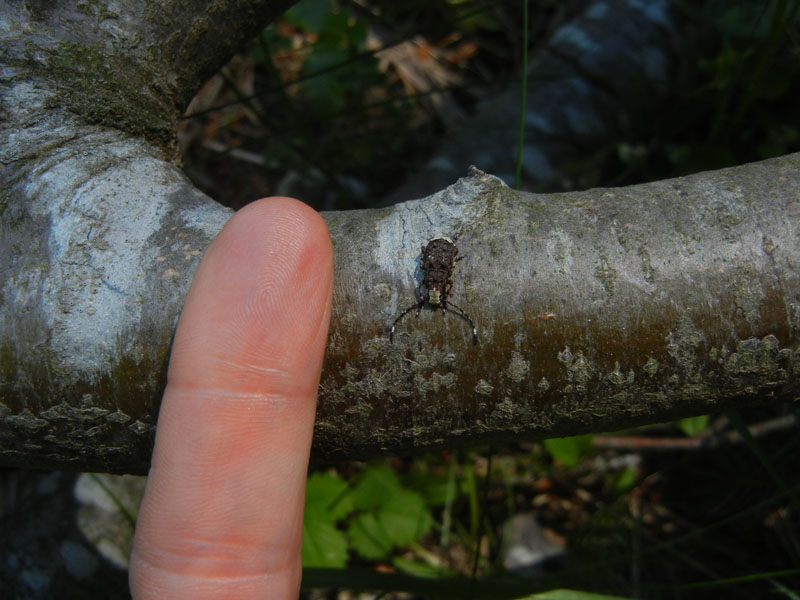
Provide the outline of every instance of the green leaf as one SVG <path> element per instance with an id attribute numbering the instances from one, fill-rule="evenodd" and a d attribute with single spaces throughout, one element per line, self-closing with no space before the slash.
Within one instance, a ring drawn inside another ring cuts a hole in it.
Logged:
<path id="1" fill-rule="evenodd" d="M 351 57 L 351 53 L 346 49 L 334 46 L 317 44 L 304 65 L 304 74 L 311 75 L 341 64 Z M 310 80 L 317 79 L 321 79 L 322 76 L 317 76 Z M 335 78 L 329 77 L 330 81 L 335 81 Z M 341 67 L 337 70 L 341 73 Z M 306 82 L 306 87 L 308 86 L 308 82 Z"/>
<path id="2" fill-rule="evenodd" d="M 436 578 L 443 577 L 456 577 L 457 573 L 451 570 L 421 562 L 411 560 L 400 557 L 395 557 L 392 561 L 395 567 L 402 572 L 418 577 Z"/>
<path id="3" fill-rule="evenodd" d="M 385 558 L 389 553 L 392 547 L 391 540 L 380 524 L 375 514 L 371 513 L 364 513 L 351 520 L 349 524 L 347 533 L 353 548 L 362 556 L 369 559 L 378 559 Z"/>
<path id="4" fill-rule="evenodd" d="M 395 493 L 378 512 L 377 517 L 382 530 L 387 534 L 388 538 L 393 546 L 405 546 L 417 540 L 430 530 L 433 522 L 432 516 L 425 506 L 422 496 L 413 491 L 403 490 Z"/>
<path id="5" fill-rule="evenodd" d="M 302 555 L 304 567 L 345 567 L 347 560 L 347 541 L 343 532 L 336 529 L 335 522 L 351 512 L 353 508 L 348 485 L 339 476 L 328 473 L 315 473 L 308 477 L 306 488 L 306 499 L 303 532 Z"/>
<path id="6" fill-rule="evenodd" d="M 292 6 L 284 15 L 284 19 L 291 24 L 310 32 L 319 32 L 322 28 L 327 16 L 331 11 L 330 0 L 303 0 Z"/>
<path id="7" fill-rule="evenodd" d="M 567 467 L 571 467 L 577 465 L 580 460 L 592 447 L 591 443 L 592 435 L 582 435 L 564 438 L 553 438 L 544 441 L 545 447 L 552 456 Z"/>
<path id="8" fill-rule="evenodd" d="M 326 473 L 314 473 L 308 477 L 306 485 L 305 519 L 333 522 L 343 518 L 354 510 L 352 496 L 349 491 L 348 484 L 337 475 Z"/>
<path id="9" fill-rule="evenodd" d="M 328 13 L 325 18 L 324 25 L 319 38 L 319 44 L 330 45 L 334 45 L 340 47 L 357 47 L 366 40 L 367 32 L 367 28 L 366 24 L 357 21 L 348 10 L 341 9 L 337 11 Z"/>
<path id="10" fill-rule="evenodd" d="M 705 431 L 708 425 L 708 415 L 704 415 L 700 416 L 681 419 L 676 423 L 684 434 L 690 437 L 693 437 Z"/>
<path id="11" fill-rule="evenodd" d="M 403 489 L 397 474 L 392 470 L 386 467 L 372 466 L 365 469 L 358 484 L 353 491 L 353 501 L 356 509 L 368 510 L 380 507 L 386 504 L 395 494 Z"/>
<path id="12" fill-rule="evenodd" d="M 617 475 L 613 484 L 614 491 L 619 494 L 622 494 L 633 488 L 637 480 L 637 472 L 635 468 L 628 466 Z"/>
<path id="13" fill-rule="evenodd" d="M 304 521 L 302 547 L 302 562 L 304 567 L 316 567 L 343 568 L 346 564 L 348 556 L 347 551 L 347 541 L 343 533 L 337 529 L 332 522 L 311 519 Z"/>
<path id="14" fill-rule="evenodd" d="M 445 504 L 449 495 L 451 500 L 457 498 L 461 492 L 459 488 L 459 481 L 454 479 L 451 481 L 447 474 L 441 474 L 430 472 L 415 472 L 404 478 L 404 480 L 407 486 L 420 493 L 428 506 L 437 506 Z"/>

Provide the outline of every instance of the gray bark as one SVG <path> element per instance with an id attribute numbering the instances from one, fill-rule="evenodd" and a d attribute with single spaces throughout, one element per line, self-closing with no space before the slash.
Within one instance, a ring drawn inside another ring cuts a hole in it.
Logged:
<path id="1" fill-rule="evenodd" d="M 325 214 L 335 246 L 335 290 L 331 331 L 321 384 L 314 450 L 317 460 L 426 450 L 438 446 L 543 437 L 620 428 L 744 404 L 771 403 L 798 398 L 798 330 L 800 326 L 799 223 L 800 154 L 733 169 L 621 189 L 554 195 L 519 194 L 479 171 L 431 197 L 385 209 Z M 176 4 L 125 4 L 139 8 L 77 16 L 53 3 L 4 6 L 1 29 L 3 50 L 0 242 L 0 463 L 19 466 L 146 473 L 171 339 L 189 282 L 201 255 L 231 213 L 193 188 L 176 166 L 168 137 L 181 104 L 209 70 L 252 33 L 247 27 L 221 41 L 204 33 L 209 20 L 234 22 L 236 7 L 199 2 Z M 452 297 L 477 323 L 480 343 L 472 346 L 468 326 L 455 315 L 426 309 L 401 321 L 393 344 L 387 332 L 397 314 L 415 301 L 420 245 L 440 235 L 455 239 L 463 259 L 456 264 Z M 249 2 L 253 14 L 274 14 L 285 5 Z M 186 70 L 200 47 L 214 56 Z M 127 78 L 123 58 L 134 63 Z M 58 52 L 77 48 L 66 60 Z"/>
<path id="2" fill-rule="evenodd" d="M 629 187 L 555 195 L 531 195 L 512 191 L 495 178 L 477 172 L 429 198 L 382 210 L 328 216 L 337 253 L 334 315 L 320 397 L 316 445 L 326 455 L 361 456 L 378 449 L 396 453 L 460 443 L 560 436 L 592 431 L 605 431 L 717 410 L 736 404 L 770 403 L 798 398 L 798 331 L 800 327 L 800 254 L 797 242 L 800 235 L 800 154 L 695 176 Z M 385 336 L 394 315 L 413 302 L 414 268 L 423 241 L 443 236 L 455 237 L 464 259 L 457 263 L 452 299 L 476 321 L 480 344 L 471 346 L 469 327 L 455 315 L 427 310 L 400 323 L 394 345 Z"/>
<path id="3" fill-rule="evenodd" d="M 231 213 L 195 189 L 176 165 L 175 127 L 182 108 L 200 84 L 272 18 L 291 4 L 290 0 L 157 2 L 127 0 L 118 2 L 4 2 L 0 14 L 0 48 L 3 72 L 0 94 L 0 186 L 0 463 L 33 467 L 142 472 L 147 468 L 170 341 L 188 285 L 202 252 Z"/>

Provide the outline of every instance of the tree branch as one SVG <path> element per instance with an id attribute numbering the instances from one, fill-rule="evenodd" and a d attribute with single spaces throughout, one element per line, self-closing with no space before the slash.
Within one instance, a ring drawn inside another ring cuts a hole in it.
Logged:
<path id="1" fill-rule="evenodd" d="M 689 177 L 623 188 L 540 196 L 516 193 L 479 171 L 433 197 L 384 210 L 328 215 L 336 253 L 336 285 L 333 321 L 322 384 L 315 445 L 324 456 L 363 456 L 379 450 L 400 454 L 442 445 L 548 437 L 617 429 L 717 410 L 729 405 L 769 403 L 797 399 L 800 386 L 797 376 L 800 288 L 798 240 L 800 233 L 800 155 Z M 421 244 L 441 235 L 454 238 L 464 259 L 457 264 L 452 298 L 477 322 L 480 344 L 471 345 L 469 328 L 458 318 L 430 310 L 402 322 L 392 345 L 386 334 L 395 314 L 413 302 L 414 270 Z"/>
<path id="2" fill-rule="evenodd" d="M 331 333 L 321 385 L 314 451 L 317 460 L 421 451 L 439 446 L 610 430 L 715 410 L 728 405 L 770 403 L 798 398 L 800 185 L 800 154 L 737 168 L 626 188 L 556 195 L 518 194 L 493 177 L 477 171 L 434 196 L 384 209 L 325 214 L 335 246 L 336 283 Z M 0 90 L 5 119 L 1 124 L 0 282 L 0 463 L 20 466 L 142 473 L 147 470 L 171 337 L 198 258 L 231 213 L 194 189 L 166 155 L 158 135 L 139 138 L 108 127 L 72 102 L 58 103 L 63 90 L 88 83 L 59 81 L 59 69 L 37 70 L 22 58 L 34 56 L 39 36 L 24 38 L 17 27 L 5 27 L 8 76 Z M 472 345 L 470 328 L 457 315 L 424 309 L 418 318 L 409 313 L 390 344 L 387 331 L 398 313 L 415 302 L 420 246 L 442 235 L 454 239 L 463 258 L 456 263 L 451 299 L 476 321 L 480 343 Z M 158 116 L 156 124 L 136 116 L 126 131 L 167 131 L 171 126 L 168 93 L 144 93 L 138 98 Z M 182 60 L 178 44 L 165 61 L 151 66 L 157 73 Z M 17 4 L 5 9 L 5 19 L 34 19 Z M 201 75 L 183 75 L 175 85 L 175 99 Z M 54 24 L 61 13 L 49 8 L 42 21 Z M 101 18 L 98 31 L 114 30 Z"/>

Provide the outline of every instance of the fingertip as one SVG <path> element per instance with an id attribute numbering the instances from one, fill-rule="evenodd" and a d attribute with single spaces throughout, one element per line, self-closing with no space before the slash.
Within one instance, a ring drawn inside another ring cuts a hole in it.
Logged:
<path id="1" fill-rule="evenodd" d="M 315 356 L 326 336 L 332 295 L 333 249 L 327 226 L 321 216 L 308 205 L 290 197 L 269 197 L 251 203 L 233 215 L 207 251 L 195 276 L 183 310 L 171 358 L 169 378 L 170 384 L 188 378 L 196 381 L 209 371 L 206 364 L 214 361 L 216 355 L 223 355 L 227 359 L 258 357 L 257 362 L 283 356 Z"/>
<path id="2" fill-rule="evenodd" d="M 249 242 L 253 237 L 262 238 L 277 236 L 287 241 L 295 248 L 308 247 L 315 252 L 320 260 L 325 259 L 332 261 L 333 248 L 326 223 L 319 213 L 306 204 L 294 198 L 282 196 L 262 198 L 247 205 L 233 215 L 226 225 L 218 238 L 227 241 L 230 236 L 237 236 L 244 242 Z"/>

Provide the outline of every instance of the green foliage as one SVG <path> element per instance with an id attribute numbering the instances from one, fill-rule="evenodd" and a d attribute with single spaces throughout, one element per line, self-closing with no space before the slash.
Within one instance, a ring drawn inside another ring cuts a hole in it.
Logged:
<path id="1" fill-rule="evenodd" d="M 405 546 L 421 538 L 430 528 L 433 521 L 421 495 L 403 487 L 394 471 L 384 467 L 375 467 L 366 470 L 353 492 L 355 505 L 363 511 L 350 521 L 348 533 L 354 549 L 363 557 L 373 559 L 385 558 L 394 547 Z"/>
<path id="2" fill-rule="evenodd" d="M 439 473 L 428 467 L 427 462 L 420 461 L 416 468 L 404 478 L 407 486 L 421 494 L 427 505 L 432 507 L 444 505 L 449 500 L 461 493 L 461 486 L 459 480 L 451 479 L 446 473 Z M 432 456 L 431 460 L 436 460 Z"/>
<path id="3" fill-rule="evenodd" d="M 393 549 L 407 546 L 423 537 L 431 528 L 433 519 L 423 496 L 403 485 L 395 472 L 383 466 L 372 466 L 365 469 L 354 485 L 346 482 L 337 475 L 318 473 L 310 476 L 307 483 L 303 541 L 303 564 L 307 567 L 343 567 L 347 563 L 348 548 L 364 558 L 376 560 L 388 557 Z M 346 533 L 339 527 L 344 519 L 348 519 Z"/>
<path id="4" fill-rule="evenodd" d="M 800 120 L 800 104 L 796 100 L 800 92 L 800 42 L 797 33 L 800 26 L 800 0 L 707 0 L 692 14 L 693 26 L 703 29 L 694 65 L 686 68 L 682 87 L 673 90 L 672 109 L 666 112 L 646 138 L 633 144 L 623 141 L 615 145 L 615 151 L 605 154 L 613 161 L 608 171 L 614 173 L 614 184 L 631 183 L 722 168 L 786 154 L 800 149 L 800 133 L 796 125 Z M 608 180 L 602 177 L 592 184 L 609 184 Z"/>
<path id="5" fill-rule="evenodd" d="M 696 90 L 691 101 L 697 105 L 696 115 L 699 134 L 683 143 L 667 145 L 668 158 L 683 172 L 690 172 L 729 165 L 783 154 L 797 147 L 797 131 L 792 127 L 784 134 L 786 124 L 800 115 L 795 101 L 784 102 L 797 94 L 799 67 L 797 41 L 788 33 L 796 29 L 800 2 L 783 0 L 711 0 L 705 4 L 704 14 L 719 36 L 719 45 L 715 55 L 698 60 L 700 74 L 705 84 Z M 709 128 L 704 132 L 703 124 Z"/>
<path id="6" fill-rule="evenodd" d="M 310 476 L 307 481 L 303 534 L 302 553 L 303 565 L 311 567 L 343 567 L 347 560 L 347 541 L 343 533 L 335 527 L 335 523 L 353 510 L 353 505 L 348 486 L 340 477 L 324 473 L 318 473 Z"/>
<path id="7" fill-rule="evenodd" d="M 440 566 L 411 560 L 401 557 L 395 557 L 392 562 L 396 568 L 403 572 L 417 577 L 428 578 L 440 578 L 446 576 L 455 577 L 456 573 L 452 571 L 444 569 Z"/>
<path id="8" fill-rule="evenodd" d="M 339 476 L 326 473 L 315 473 L 308 478 L 306 488 L 306 496 L 305 515 L 329 521 L 337 521 L 353 510 L 353 499 L 349 492 L 348 484 L 342 480 Z"/>
<path id="9" fill-rule="evenodd" d="M 335 523 L 311 518 L 304 519 L 302 546 L 302 562 L 305 567 L 320 567 L 343 568 L 346 564 L 348 556 L 347 549 L 347 541 L 343 533 L 337 529 Z"/>
<path id="10" fill-rule="evenodd" d="M 308 31 L 319 32 L 323 27 L 326 19 L 331 12 L 332 6 L 330 0 L 305 0 L 292 6 L 283 16 L 288 22 Z"/>
<path id="11" fill-rule="evenodd" d="M 386 531 L 394 546 L 404 546 L 419 539 L 428 532 L 432 524 L 432 518 L 421 496 L 413 491 L 398 489 L 395 495 L 382 507 L 377 511 L 377 518 L 382 527 Z"/>
<path id="12" fill-rule="evenodd" d="M 347 532 L 354 549 L 362 556 L 369 559 L 378 559 L 387 557 L 392 547 L 392 541 L 388 534 L 381 525 L 375 513 L 370 512 L 358 515 L 350 520 Z"/>
<path id="13" fill-rule="evenodd" d="M 304 0 L 291 8 L 284 17 L 286 21 L 316 38 L 307 55 L 302 69 L 304 97 L 314 103 L 320 110 L 331 113 L 341 110 L 347 105 L 349 100 L 360 98 L 368 87 L 382 85 L 386 78 L 378 70 L 376 57 L 369 55 L 365 56 L 368 27 L 366 23 L 357 19 L 348 6 L 324 0 Z"/>
<path id="14" fill-rule="evenodd" d="M 399 478 L 394 470 L 381 466 L 375 466 L 365 470 L 353 493 L 358 507 L 365 510 L 376 508 L 386 503 L 398 489 L 402 487 Z"/>
<path id="15" fill-rule="evenodd" d="M 708 426 L 708 422 L 709 418 L 707 414 L 701 416 L 686 418 L 677 421 L 678 426 L 684 434 L 690 437 L 693 437 L 705 431 Z"/>
<path id="16" fill-rule="evenodd" d="M 612 486 L 615 493 L 620 494 L 624 494 L 633 488 L 636 484 L 638 480 L 638 474 L 636 469 L 629 466 L 615 474 Z"/>
<path id="17" fill-rule="evenodd" d="M 559 438 L 554 438 L 543 441 L 548 452 L 565 466 L 570 467 L 577 465 L 581 458 L 587 454 L 592 448 L 592 435 L 582 435 L 573 437 Z"/>

